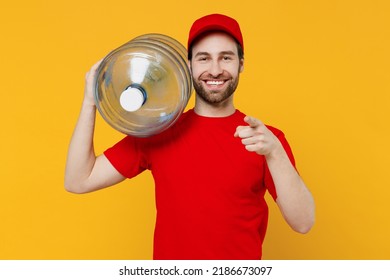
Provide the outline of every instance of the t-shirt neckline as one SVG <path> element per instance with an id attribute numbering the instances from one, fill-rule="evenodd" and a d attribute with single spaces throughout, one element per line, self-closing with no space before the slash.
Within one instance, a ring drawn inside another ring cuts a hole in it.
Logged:
<path id="1" fill-rule="evenodd" d="M 207 120 L 225 120 L 231 118 L 233 118 L 239 114 L 241 112 L 237 109 L 235 109 L 235 110 L 232 114 L 225 116 L 214 116 L 216 117 L 210 116 L 206 116 L 200 115 L 195 112 L 194 108 L 193 108 L 189 110 L 189 111 L 195 118 Z"/>

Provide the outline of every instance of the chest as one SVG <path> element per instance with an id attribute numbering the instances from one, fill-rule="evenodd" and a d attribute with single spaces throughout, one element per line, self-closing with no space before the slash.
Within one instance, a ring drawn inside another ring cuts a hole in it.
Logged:
<path id="1" fill-rule="evenodd" d="M 155 179 L 157 191 L 162 185 L 165 192 L 171 192 L 183 195 L 190 193 L 202 195 L 206 193 L 210 196 L 226 193 L 244 198 L 258 193 L 263 190 L 264 158 L 254 153 L 248 152 L 242 144 L 240 138 L 234 138 L 235 124 L 223 126 L 203 126 L 193 125 L 175 130 L 174 137 L 170 137 L 169 140 L 155 143 L 151 146 L 148 158 L 151 170 Z"/>

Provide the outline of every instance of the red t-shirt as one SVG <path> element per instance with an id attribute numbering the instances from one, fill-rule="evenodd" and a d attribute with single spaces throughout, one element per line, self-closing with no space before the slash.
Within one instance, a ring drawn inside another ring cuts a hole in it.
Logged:
<path id="1" fill-rule="evenodd" d="M 239 138 L 233 136 L 238 125 L 247 125 L 243 120 L 245 115 L 237 110 L 232 116 L 217 118 L 201 117 L 192 110 L 188 110 L 170 129 L 148 138 L 126 137 L 104 153 L 113 166 L 125 177 L 131 178 L 147 169 L 151 170 L 155 183 L 156 208 L 157 212 L 154 239 L 154 259 L 261 259 L 263 242 L 268 222 L 268 209 L 264 197 L 267 189 L 275 200 L 277 196 L 275 187 L 263 156 L 247 151 Z M 281 130 L 268 126 L 281 142 L 294 165 L 293 154 Z"/>

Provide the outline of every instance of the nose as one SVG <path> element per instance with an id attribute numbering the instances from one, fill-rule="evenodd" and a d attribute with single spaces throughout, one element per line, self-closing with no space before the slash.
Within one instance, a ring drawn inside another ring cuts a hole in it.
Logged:
<path id="1" fill-rule="evenodd" d="M 221 73 L 222 75 L 223 70 L 219 62 L 220 61 L 213 61 L 210 66 L 210 68 L 209 73 L 214 77 L 216 77 L 220 75 Z"/>

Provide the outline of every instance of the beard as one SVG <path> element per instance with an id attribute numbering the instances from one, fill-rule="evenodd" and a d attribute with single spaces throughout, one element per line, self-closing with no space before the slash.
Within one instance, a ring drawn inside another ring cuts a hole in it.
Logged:
<path id="1" fill-rule="evenodd" d="M 207 103 L 212 104 L 218 104 L 223 102 L 229 98 L 235 91 L 238 85 L 239 78 L 238 74 L 236 78 L 231 78 L 227 80 L 226 81 L 226 76 L 222 75 L 220 77 L 216 77 L 216 79 L 221 79 L 225 80 L 228 84 L 225 90 L 221 91 L 222 90 L 212 90 L 206 89 L 200 80 L 194 78 L 193 81 L 194 88 L 198 96 Z"/>

